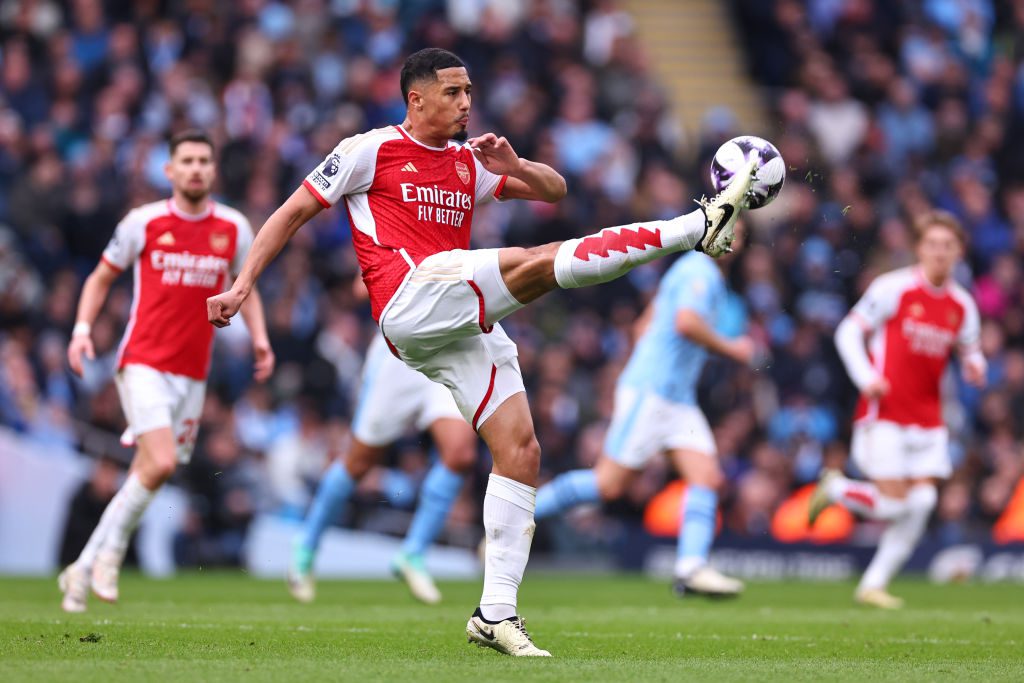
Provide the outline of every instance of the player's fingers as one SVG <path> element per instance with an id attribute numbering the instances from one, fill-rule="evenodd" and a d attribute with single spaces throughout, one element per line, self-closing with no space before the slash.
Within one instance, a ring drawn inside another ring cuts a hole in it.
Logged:
<path id="1" fill-rule="evenodd" d="M 95 360 L 95 350 L 91 339 L 86 341 L 84 349 L 86 357 L 90 360 Z"/>
<path id="2" fill-rule="evenodd" d="M 80 355 L 74 347 L 69 348 L 68 357 L 69 365 L 73 373 L 81 378 L 83 371 L 83 369 L 81 364 Z"/>

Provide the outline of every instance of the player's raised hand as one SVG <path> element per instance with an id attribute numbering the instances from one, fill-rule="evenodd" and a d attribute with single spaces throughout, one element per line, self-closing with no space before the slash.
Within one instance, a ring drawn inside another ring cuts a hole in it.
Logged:
<path id="1" fill-rule="evenodd" d="M 275 366 L 276 358 L 268 341 L 262 341 L 253 343 L 254 361 L 254 371 L 253 376 L 256 381 L 261 383 L 265 381 L 272 375 Z"/>
<path id="2" fill-rule="evenodd" d="M 472 138 L 467 141 L 474 154 L 483 166 L 489 171 L 497 175 L 513 175 L 520 167 L 520 158 L 505 137 L 499 137 L 492 133 L 487 133 L 478 137 Z"/>
<path id="3" fill-rule="evenodd" d="M 83 368 L 82 359 L 83 355 L 90 360 L 95 360 L 95 350 L 90 334 L 77 334 L 72 336 L 68 349 L 68 361 L 72 371 L 80 378 L 83 374 Z"/>
<path id="4" fill-rule="evenodd" d="M 234 316 L 239 310 L 245 298 L 242 294 L 232 289 L 207 299 L 208 321 L 216 327 L 221 328 L 230 325 L 230 318 Z"/>

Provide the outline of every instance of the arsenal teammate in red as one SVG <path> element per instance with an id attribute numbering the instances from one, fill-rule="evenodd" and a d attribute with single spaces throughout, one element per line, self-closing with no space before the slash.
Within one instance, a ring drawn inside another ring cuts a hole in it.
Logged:
<path id="1" fill-rule="evenodd" d="M 202 409 L 214 331 L 201 317 L 206 298 L 223 290 L 229 274 L 237 273 L 254 239 L 248 221 L 237 211 L 209 199 L 215 175 L 213 143 L 205 133 L 193 130 L 177 134 L 170 142 L 171 157 L 164 170 L 173 190 L 171 198 L 135 208 L 120 222 L 97 267 L 84 284 L 68 354 L 70 367 L 81 376 L 84 357 L 92 361 L 95 355 L 90 329 L 114 281 L 124 270 L 133 267 L 134 291 L 131 316 L 118 353 L 117 385 L 128 427 L 123 440 L 137 447 L 128 478 L 108 506 L 78 559 L 63 571 L 59 579 L 65 612 L 84 612 L 90 588 L 99 598 L 112 603 L 118 599 L 118 575 L 130 535 L 160 486 L 174 473 L 177 464 L 189 462 Z M 268 340 L 260 298 L 255 289 L 241 310 L 253 340 L 256 380 L 264 381 L 273 371 L 274 359 Z"/>
<path id="2" fill-rule="evenodd" d="M 557 201 L 566 193 L 565 181 L 551 167 L 519 158 L 506 139 L 488 134 L 465 141 L 473 87 L 462 60 L 445 50 L 430 48 L 409 56 L 401 72 L 401 88 L 408 108 L 405 122 L 345 139 L 265 223 L 232 289 L 208 301 L 208 317 L 213 324 L 223 327 L 240 308 L 263 269 L 300 227 L 322 209 L 343 201 L 353 227 L 353 239 L 374 315 L 392 351 L 408 365 L 450 389 L 462 414 L 488 444 L 495 462 L 485 497 L 483 515 L 487 541 L 483 595 L 466 628 L 470 641 L 515 656 L 550 656 L 534 645 L 517 613 L 517 594 L 530 550 L 540 454 L 513 343 L 503 332 L 498 321 L 556 287 L 579 287 L 605 282 L 662 255 L 700 247 L 714 257 L 729 249 L 737 216 L 745 207 L 755 168 L 750 163 L 721 195 L 677 219 L 609 228 L 588 237 L 532 248 L 468 250 L 474 205 L 492 198 Z"/>
<path id="3" fill-rule="evenodd" d="M 971 295 L 952 279 L 953 270 L 962 255 L 964 235 L 957 218 L 945 212 L 933 211 L 920 216 L 915 223 L 919 264 L 877 277 L 836 331 L 836 343 L 849 375 L 862 394 L 855 414 L 851 449 L 852 459 L 870 482 L 853 481 L 831 471 L 824 473 L 810 505 L 811 523 L 833 501 L 865 516 L 890 522 L 854 596 L 858 602 L 891 610 L 902 606 L 902 600 L 888 593 L 888 584 L 909 557 L 923 533 L 937 499 L 936 483 L 953 473 L 948 450 L 948 431 L 942 419 L 940 382 L 951 353 L 958 352 L 965 381 L 980 387 L 985 384 L 986 362 L 979 346 L 979 315 Z"/>

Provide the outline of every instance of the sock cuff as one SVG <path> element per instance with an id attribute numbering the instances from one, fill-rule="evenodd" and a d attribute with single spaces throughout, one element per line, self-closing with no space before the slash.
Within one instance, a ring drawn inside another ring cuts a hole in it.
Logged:
<path id="1" fill-rule="evenodd" d="M 494 496 L 531 513 L 535 512 L 536 494 L 536 488 L 496 474 L 490 473 L 486 494 Z"/>
<path id="2" fill-rule="evenodd" d="M 932 484 L 918 484 L 912 487 L 908 493 L 907 498 L 907 504 L 911 509 L 929 513 L 936 505 L 938 501 L 938 492 L 936 487 Z"/>
<path id="3" fill-rule="evenodd" d="M 560 244 L 556 252 L 553 266 L 555 279 L 558 286 L 564 289 L 575 288 L 580 287 L 572 274 L 571 261 L 573 254 L 579 243 L 579 239 L 567 240 Z"/>
<path id="4" fill-rule="evenodd" d="M 126 497 L 135 500 L 141 499 L 146 500 L 154 496 L 157 491 L 146 488 L 134 472 L 129 474 L 122 488 Z"/>

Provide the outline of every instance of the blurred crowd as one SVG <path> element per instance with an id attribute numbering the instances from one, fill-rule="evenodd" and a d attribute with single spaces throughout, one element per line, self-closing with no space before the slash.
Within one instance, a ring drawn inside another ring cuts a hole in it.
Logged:
<path id="1" fill-rule="evenodd" d="M 124 458 L 115 438 L 124 424 L 111 380 L 116 346 L 129 314 L 130 282 L 119 282 L 93 328 L 99 358 L 80 381 L 68 373 L 64 356 L 80 287 L 126 209 L 170 192 L 162 171 L 168 134 L 192 125 L 208 129 L 218 142 L 218 197 L 260 224 L 342 138 L 404 118 L 397 73 L 406 54 L 427 45 L 449 48 L 467 61 L 474 84 L 473 131 L 505 134 L 521 155 L 551 164 L 567 177 L 570 195 L 556 205 L 515 202 L 484 206 L 476 214 L 473 243 L 479 247 L 549 242 L 640 219 L 666 218 L 691 210 L 693 198 L 708 193 L 707 164 L 720 143 L 736 134 L 757 133 L 776 141 L 788 164 L 787 186 L 776 203 L 749 216 L 747 246 L 726 266 L 740 320 L 762 349 L 757 368 L 742 368 L 717 359 L 708 365 L 700 391 L 728 476 L 722 508 L 724 532 L 749 537 L 769 534 L 775 509 L 826 465 L 844 463 L 854 395 L 830 340 L 836 324 L 874 276 L 914 259 L 908 219 L 930 205 L 949 209 L 963 220 L 972 239 L 959 278 L 976 296 L 984 319 L 982 342 L 990 363 L 989 390 L 968 390 L 952 371 L 947 381 L 956 473 L 944 489 L 932 532 L 946 542 L 985 538 L 1021 477 L 1024 393 L 1024 0 L 732 0 L 734 26 L 770 115 L 762 131 L 737 130 L 735 111 L 712 109 L 700 130 L 684 130 L 670 109 L 630 17 L 615 0 L 212 0 L 2 0 L 0 21 L 0 422 L 51 446 L 73 446 L 102 458 Z M 193 464 L 177 476 L 194 501 L 176 552 L 181 563 L 235 563 L 250 520 L 260 512 L 299 517 L 329 456 L 344 449 L 365 347 L 376 332 L 366 304 L 352 292 L 356 268 L 345 212 L 327 210 L 301 231 L 260 282 L 279 368 L 269 385 L 253 384 L 246 335 L 239 325 L 219 332 L 206 408 Z M 554 293 L 508 319 L 506 330 L 517 341 L 543 454 L 543 477 L 596 461 L 611 411 L 612 387 L 631 349 L 633 325 L 667 264 L 658 262 L 602 287 Z M 642 529 L 644 502 L 673 476 L 659 463 L 639 480 L 624 503 L 577 512 L 542 529 L 537 547 L 564 553 L 629 548 Z M 411 434 L 364 483 L 343 523 L 401 534 L 432 455 L 429 443 Z M 471 546 L 479 536 L 479 505 L 489 461 L 483 449 L 478 471 L 456 506 L 442 540 Z"/>

